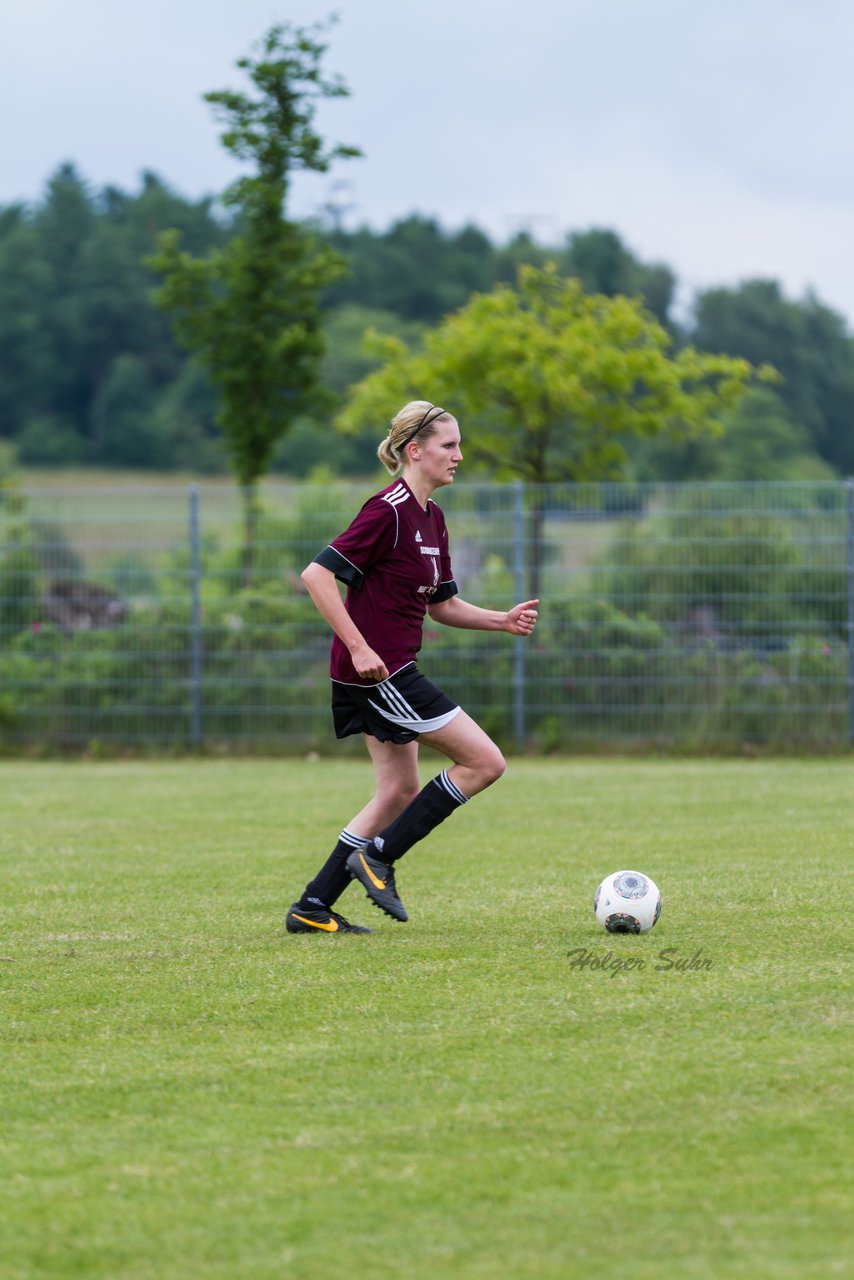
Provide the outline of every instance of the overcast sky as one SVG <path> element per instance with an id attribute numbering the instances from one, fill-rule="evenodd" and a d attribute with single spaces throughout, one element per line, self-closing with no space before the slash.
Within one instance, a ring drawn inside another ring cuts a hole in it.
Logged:
<path id="1" fill-rule="evenodd" d="M 187 197 L 219 192 L 237 171 L 222 149 L 204 91 L 243 84 L 234 64 L 275 21 L 311 24 L 337 11 L 340 20 L 330 33 L 325 70 L 344 76 L 353 96 L 324 105 L 317 121 L 327 139 L 360 146 L 365 158 L 341 163 L 331 175 L 298 183 L 293 211 L 306 214 L 330 198 L 348 209 L 348 224 L 365 222 L 378 229 L 412 212 L 435 216 L 449 229 L 471 221 L 501 241 L 523 226 L 548 244 L 591 226 L 611 227 L 642 259 L 665 261 L 677 272 L 684 300 L 700 287 L 760 276 L 777 278 L 794 298 L 811 288 L 854 326 L 854 4 L 849 0 L 411 0 L 147 0 L 141 5 L 99 0 L 0 0 L 0 96 L 4 118 L 0 203 L 37 199 L 51 170 L 70 159 L 93 184 L 136 190 L 142 170 L 153 170 Z"/>

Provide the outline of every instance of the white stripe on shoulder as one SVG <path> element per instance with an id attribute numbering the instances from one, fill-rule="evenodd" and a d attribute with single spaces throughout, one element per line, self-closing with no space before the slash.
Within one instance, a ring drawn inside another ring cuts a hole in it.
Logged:
<path id="1" fill-rule="evenodd" d="M 401 483 L 384 495 L 383 499 L 393 506 L 399 505 L 407 500 L 410 495 L 408 489 Z"/>
<path id="2" fill-rule="evenodd" d="M 393 545 L 393 549 L 396 549 L 398 543 L 400 531 L 399 516 L 397 509 L 397 503 L 390 503 L 392 511 L 393 511 L 395 520 L 395 535 Z"/>

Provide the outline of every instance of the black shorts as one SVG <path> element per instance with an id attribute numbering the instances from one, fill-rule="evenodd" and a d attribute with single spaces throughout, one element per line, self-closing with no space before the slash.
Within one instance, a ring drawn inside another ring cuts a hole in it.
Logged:
<path id="1" fill-rule="evenodd" d="M 405 743 L 415 740 L 420 734 L 442 728 L 462 710 L 411 663 L 386 680 L 372 686 L 364 686 L 332 681 L 332 709 L 336 737 L 340 739 L 355 734 L 368 734 L 382 741 Z"/>

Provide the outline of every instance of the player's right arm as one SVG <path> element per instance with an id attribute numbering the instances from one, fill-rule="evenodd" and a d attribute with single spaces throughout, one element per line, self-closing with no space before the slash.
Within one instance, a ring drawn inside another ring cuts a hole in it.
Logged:
<path id="1" fill-rule="evenodd" d="M 333 572 L 313 560 L 300 575 L 317 609 L 349 651 L 356 671 L 360 678 L 380 681 L 388 678 L 389 673 L 383 661 L 370 647 L 352 620 L 344 605 Z"/>

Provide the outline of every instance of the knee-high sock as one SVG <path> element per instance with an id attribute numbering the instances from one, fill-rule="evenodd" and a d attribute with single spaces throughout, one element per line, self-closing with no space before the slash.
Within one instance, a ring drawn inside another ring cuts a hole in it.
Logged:
<path id="1" fill-rule="evenodd" d="M 427 835 L 456 809 L 468 801 L 444 770 L 436 778 L 432 779 L 399 815 L 372 840 L 381 861 L 390 864 L 400 858 L 416 843 Z"/>
<path id="2" fill-rule="evenodd" d="M 341 832 L 335 848 L 313 880 L 307 885 L 298 905 L 304 910 L 315 908 L 319 905 L 331 908 L 350 883 L 351 877 L 346 868 L 346 860 L 354 850 L 366 847 L 369 842 L 369 837 L 361 837 L 346 828 Z"/>

